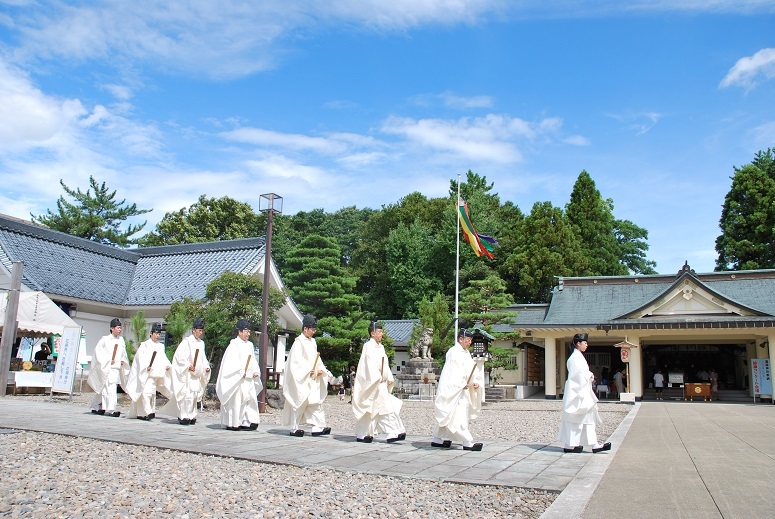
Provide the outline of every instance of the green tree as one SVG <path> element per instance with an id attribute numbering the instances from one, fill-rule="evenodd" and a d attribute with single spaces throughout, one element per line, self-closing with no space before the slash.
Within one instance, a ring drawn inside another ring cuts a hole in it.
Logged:
<path id="1" fill-rule="evenodd" d="M 566 205 L 565 214 L 579 238 L 583 253 L 587 256 L 586 271 L 577 273 L 579 275 L 594 275 L 598 276 L 627 275 L 627 269 L 620 261 L 620 248 L 614 232 L 615 219 L 612 211 L 613 201 L 603 199 L 590 175 L 584 169 L 579 175 L 570 196 L 570 202 Z"/>
<path id="2" fill-rule="evenodd" d="M 561 209 L 548 202 L 535 202 L 531 212 L 520 225 L 519 234 L 521 238 L 514 250 L 509 254 L 501 269 L 501 273 L 510 285 L 509 286 L 517 301 L 525 303 L 545 303 L 549 301 L 556 276 L 575 276 L 587 271 L 586 262 L 579 239 Z"/>
<path id="3" fill-rule="evenodd" d="M 66 193 L 73 201 L 68 201 L 63 194 L 57 201 L 57 213 L 52 213 L 50 209 L 43 215 L 36 216 L 31 214 L 32 221 L 58 231 L 108 245 L 124 247 L 135 244 L 137 240 L 130 237 L 143 230 L 147 222 L 137 225 L 129 224 L 122 231 L 121 226 L 130 218 L 150 212 L 153 209 L 138 209 L 136 204 L 126 205 L 126 200 L 115 201 L 116 191 L 110 191 L 105 182 L 98 184 L 94 177 L 89 176 L 90 188 L 84 193 L 78 188 L 74 190 L 70 188 L 60 179 L 60 184 Z"/>
<path id="4" fill-rule="evenodd" d="M 431 301 L 427 295 L 423 297 L 418 306 L 419 323 L 414 326 L 409 341 L 410 346 L 418 341 L 425 328 L 429 328 L 433 329 L 433 337 L 432 354 L 442 365 L 447 350 L 454 344 L 454 334 L 449 331 L 453 317 L 450 311 L 450 305 L 446 296 L 442 292 L 437 292 Z M 442 338 L 445 331 L 446 335 Z"/>
<path id="5" fill-rule="evenodd" d="M 619 248 L 619 254 L 620 262 L 631 272 L 635 274 L 656 274 L 656 262 L 646 259 L 646 252 L 649 247 L 646 240 L 648 239 L 648 231 L 640 227 L 628 220 L 620 220 L 616 219 L 614 223 L 614 231 Z"/>
<path id="6" fill-rule="evenodd" d="M 726 195 L 720 220 L 721 235 L 716 239 L 716 250 L 719 256 L 716 261 L 716 270 L 746 270 L 775 268 L 775 149 L 757 153 L 753 162 L 735 170 L 730 191 Z"/>
<path id="7" fill-rule="evenodd" d="M 409 318 L 417 315 L 419 302 L 425 297 L 443 288 L 443 282 L 434 274 L 434 267 L 436 263 L 435 248 L 435 240 L 429 229 L 424 226 L 417 220 L 408 226 L 402 223 L 390 233 L 386 249 L 387 266 L 391 289 L 396 307 L 396 311 L 404 318 Z"/>
<path id="8" fill-rule="evenodd" d="M 134 355 L 142 342 L 148 338 L 148 328 L 144 312 L 142 310 L 135 313 L 134 315 L 130 320 L 133 333 L 133 339 L 126 340 L 128 357 L 131 363 L 134 359 Z"/>
<path id="9" fill-rule="evenodd" d="M 207 346 L 208 356 L 215 375 L 218 370 L 223 353 L 227 345 L 236 336 L 235 323 L 240 318 L 248 319 L 255 328 L 261 323 L 263 283 L 254 276 L 226 271 L 207 285 L 204 299 L 197 300 L 187 298 L 173 303 L 165 319 L 168 323 L 180 320 L 182 315 L 185 322 L 192 323 L 194 318 L 201 317 L 205 318 L 204 340 Z M 268 328 L 270 337 L 274 337 L 279 330 L 276 313 L 285 303 L 286 295 L 270 286 Z M 253 335 L 250 340 L 256 340 L 257 335 Z"/>
<path id="10" fill-rule="evenodd" d="M 219 198 L 208 198 L 202 194 L 197 201 L 189 207 L 166 213 L 153 232 L 147 234 L 139 240 L 140 246 L 155 246 L 205 242 L 246 238 L 265 234 L 265 227 L 259 226 L 260 217 L 255 213 L 250 205 L 227 196 Z"/>
<path id="11" fill-rule="evenodd" d="M 291 252 L 287 260 L 288 272 L 284 280 L 296 303 L 303 312 L 315 314 L 318 318 L 318 330 L 320 334 L 316 339 L 321 355 L 329 365 L 329 369 L 341 369 L 352 358 L 354 348 L 365 333 L 367 322 L 353 318 L 360 314 L 361 297 L 354 293 L 356 281 L 341 264 L 341 253 L 338 245 L 334 239 L 314 234 L 303 239 Z"/>
<path id="12" fill-rule="evenodd" d="M 512 296 L 508 294 L 506 283 L 492 270 L 485 279 L 470 281 L 467 287 L 460 292 L 460 316 L 463 322 L 476 323 L 485 331 L 497 340 L 514 341 L 520 337 L 520 333 L 513 331 L 504 331 L 509 326 L 497 326 L 511 324 L 517 316 L 516 312 L 505 310 L 514 302 Z M 509 362 L 509 358 L 514 354 L 514 349 L 493 347 L 490 350 L 490 357 L 485 364 L 485 369 L 489 374 L 490 382 L 495 383 L 494 369 L 517 369 L 516 365 Z"/>

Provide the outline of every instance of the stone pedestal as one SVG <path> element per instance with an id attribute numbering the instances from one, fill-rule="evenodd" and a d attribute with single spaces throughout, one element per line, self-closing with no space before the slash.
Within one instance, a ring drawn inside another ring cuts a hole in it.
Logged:
<path id="1" fill-rule="evenodd" d="M 400 373 L 395 376 L 396 382 L 396 390 L 407 396 L 419 395 L 420 384 L 435 384 L 438 380 L 441 370 L 435 360 L 415 358 L 408 361 L 402 368 Z"/>

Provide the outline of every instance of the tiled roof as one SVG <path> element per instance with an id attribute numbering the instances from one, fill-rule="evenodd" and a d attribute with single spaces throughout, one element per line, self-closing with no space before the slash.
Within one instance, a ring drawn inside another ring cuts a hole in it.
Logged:
<path id="1" fill-rule="evenodd" d="M 617 319 L 649 304 L 674 285 L 679 277 L 686 273 L 672 276 L 663 275 L 584 278 L 562 278 L 562 289 L 556 288 L 543 324 L 555 326 L 566 325 L 592 325 Z M 775 270 L 759 270 L 698 274 L 692 273 L 691 278 L 718 296 L 750 309 L 763 316 L 775 316 Z M 735 319 L 735 316 L 724 316 L 710 319 Z"/>
<path id="2" fill-rule="evenodd" d="M 387 320 L 383 321 L 383 327 L 385 334 L 389 336 L 393 341 L 395 346 L 407 346 L 414 326 L 419 323 L 419 319 L 411 319 L 409 320 Z"/>
<path id="3" fill-rule="evenodd" d="M 167 305 L 186 296 L 196 298 L 203 297 L 206 284 L 226 270 L 245 273 L 253 272 L 263 259 L 264 237 L 258 238 L 125 250 L 79 238 L 0 215 L 0 260 L 9 271 L 13 261 L 23 261 L 23 283 L 32 288 L 52 294 L 107 303 L 132 306 L 141 305 Z"/>
<path id="4" fill-rule="evenodd" d="M 167 305 L 184 297 L 199 298 L 204 297 L 207 284 L 225 271 L 248 273 L 255 271 L 264 257 L 264 237 L 199 244 L 193 244 L 137 249 L 143 255 L 138 261 L 132 282 L 124 304 L 129 305 Z"/>

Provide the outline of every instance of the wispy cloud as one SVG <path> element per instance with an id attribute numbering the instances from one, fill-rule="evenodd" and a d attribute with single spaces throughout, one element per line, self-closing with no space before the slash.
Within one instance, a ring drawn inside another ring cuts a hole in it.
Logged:
<path id="1" fill-rule="evenodd" d="M 751 130 L 752 140 L 756 145 L 758 149 L 769 148 L 773 147 L 773 143 L 775 143 L 775 121 L 771 121 L 757 126 Z"/>
<path id="2" fill-rule="evenodd" d="M 648 133 L 665 115 L 655 112 L 626 112 L 624 113 L 606 113 L 607 116 L 625 125 L 627 129 L 632 131 L 639 136 Z"/>
<path id="3" fill-rule="evenodd" d="M 58 58 L 81 61 L 109 58 L 119 69 L 139 62 L 159 70 L 209 76 L 213 79 L 229 79 L 271 69 L 289 52 L 293 52 L 297 43 L 318 31 L 334 27 L 350 31 L 401 32 L 424 26 L 486 23 L 490 20 L 546 18 L 573 18 L 665 12 L 753 13 L 774 11 L 775 7 L 770 0 L 688 0 L 677 2 L 670 0 L 635 0 L 627 3 L 616 0 L 559 1 L 530 0 L 515 2 L 503 0 L 345 0 L 334 2 L 315 2 L 304 0 L 245 2 L 238 0 L 193 0 L 183 3 L 154 0 L 139 0 L 132 2 L 95 3 L 87 1 L 39 3 L 5 2 L 10 13 L 0 20 L 18 34 L 19 45 L 12 55 L 20 62 Z"/>
<path id="4" fill-rule="evenodd" d="M 412 101 L 421 106 L 431 107 L 439 105 L 459 110 L 467 110 L 481 108 L 491 108 L 495 102 L 492 97 L 483 95 L 467 97 L 457 95 L 451 92 L 445 92 L 440 94 L 420 94 L 413 97 Z"/>
<path id="5" fill-rule="evenodd" d="M 740 58 L 730 70 L 720 83 L 720 88 L 726 88 L 732 86 L 740 86 L 747 90 L 751 90 L 761 83 L 769 80 L 775 78 L 775 48 L 765 48 L 748 57 Z"/>
<path id="6" fill-rule="evenodd" d="M 495 114 L 491 114 L 484 117 L 470 118 L 462 118 L 457 120 L 437 119 L 416 119 L 405 117 L 390 117 L 383 124 L 381 129 L 384 133 L 402 136 L 411 143 L 423 148 L 450 153 L 470 159 L 499 163 L 514 163 L 522 160 L 522 154 L 517 143 L 550 137 L 558 131 L 562 124 L 559 118 L 547 118 L 536 122 Z"/>

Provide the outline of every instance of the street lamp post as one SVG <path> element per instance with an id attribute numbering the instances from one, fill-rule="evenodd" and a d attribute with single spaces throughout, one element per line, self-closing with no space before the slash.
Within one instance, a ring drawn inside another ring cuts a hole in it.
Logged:
<path id="1" fill-rule="evenodd" d="M 259 349 L 259 361 L 260 375 L 263 387 L 259 396 L 259 413 L 265 413 L 266 409 L 267 371 L 268 341 L 269 341 L 268 326 L 271 259 L 272 233 L 273 218 L 274 214 L 281 214 L 283 199 L 279 195 L 272 193 L 260 195 L 259 206 L 259 211 L 267 213 L 267 227 L 265 239 L 265 257 L 264 276 L 262 294 L 262 318 Z"/>

